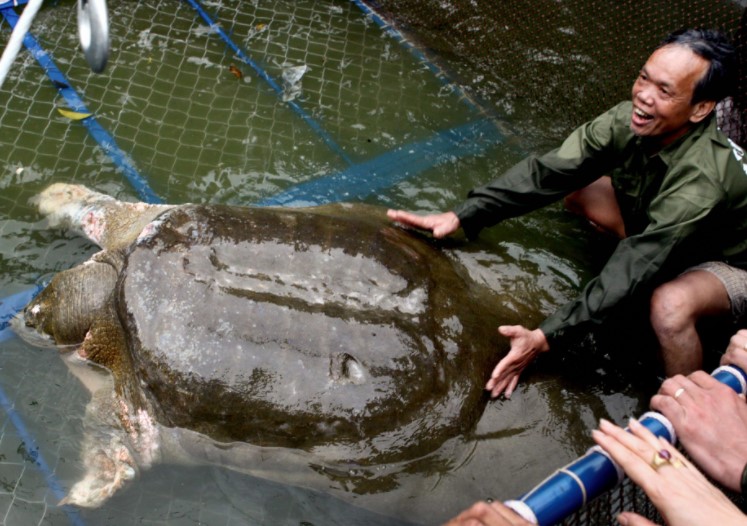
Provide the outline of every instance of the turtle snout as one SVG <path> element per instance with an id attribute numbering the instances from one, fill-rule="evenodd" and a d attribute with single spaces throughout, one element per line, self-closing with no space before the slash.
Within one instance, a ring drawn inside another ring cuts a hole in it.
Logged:
<path id="1" fill-rule="evenodd" d="M 54 218 L 61 213 L 68 206 L 75 204 L 82 206 L 90 197 L 93 193 L 87 188 L 81 185 L 77 185 L 61 183 L 55 183 L 46 188 L 39 194 L 31 198 L 30 203 L 36 206 L 42 215 Z"/>
<path id="2" fill-rule="evenodd" d="M 23 312 L 23 319 L 26 327 L 32 328 L 36 329 L 40 323 L 41 313 L 42 309 L 40 304 L 36 303 L 32 303 L 25 308 Z"/>

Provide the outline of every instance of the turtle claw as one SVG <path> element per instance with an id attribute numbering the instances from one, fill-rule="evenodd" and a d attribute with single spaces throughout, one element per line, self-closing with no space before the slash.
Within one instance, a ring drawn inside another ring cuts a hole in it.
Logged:
<path id="1" fill-rule="evenodd" d="M 101 505 L 128 482 L 136 477 L 135 462 L 127 448 L 122 447 L 110 455 L 101 450 L 91 454 L 86 460 L 88 471 L 83 479 L 74 484 L 67 496 L 60 501 L 59 505 L 73 505 L 88 508 L 94 508 Z"/>

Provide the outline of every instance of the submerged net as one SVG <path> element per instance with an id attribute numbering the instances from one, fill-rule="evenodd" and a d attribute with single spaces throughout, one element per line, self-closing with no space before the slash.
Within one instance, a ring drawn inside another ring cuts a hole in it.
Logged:
<path id="1" fill-rule="evenodd" d="M 651 51 L 666 34 L 681 27 L 704 27 L 725 31 L 737 46 L 740 70 L 735 94 L 718 107 L 719 126 L 733 141 L 744 146 L 747 142 L 747 2 L 723 0 L 663 0 L 650 2 L 586 0 L 563 1 L 549 0 L 514 0 L 510 2 L 496 2 L 492 0 L 376 0 L 377 9 L 424 48 L 432 50 L 435 57 L 467 93 L 501 115 L 531 115 L 530 122 L 513 124 L 538 148 L 552 146 L 580 123 L 592 118 L 621 100 L 628 99 L 632 82 Z M 627 479 L 618 487 L 592 502 L 564 522 L 569 525 L 612 524 L 620 511 L 634 511 L 662 524 L 662 519 L 643 491 Z M 740 505 L 744 505 L 739 495 L 729 495 Z"/>
<path id="2" fill-rule="evenodd" d="M 722 30 L 731 36 L 741 53 L 741 69 L 736 96 L 722 112 L 722 129 L 738 144 L 747 144 L 747 125 L 743 117 L 747 104 L 747 31 L 743 0 L 657 0 L 643 3 L 629 0 L 611 2 L 600 0 L 513 0 L 509 3 L 487 0 L 377 0 L 378 8 L 426 47 L 445 59 L 451 74 L 470 92 L 501 114 L 526 113 L 533 115 L 532 119 L 549 125 L 525 126 L 526 130 L 540 129 L 552 131 L 538 140 L 542 143 L 557 141 L 577 125 L 594 117 L 616 103 L 629 97 L 632 82 L 651 51 L 666 34 L 681 27 L 702 27 Z"/>
<path id="3" fill-rule="evenodd" d="M 720 104 L 718 110 L 719 126 L 736 143 L 747 146 L 747 2 L 723 0 L 665 0 L 650 2 L 586 0 L 563 1 L 549 0 L 514 0 L 510 2 L 496 2 L 492 0 L 376 0 L 377 9 L 424 48 L 432 50 L 434 57 L 467 92 L 500 115 L 531 115 L 530 122 L 514 124 L 537 149 L 552 146 L 580 123 L 592 118 L 621 100 L 628 98 L 633 80 L 651 51 L 666 34 L 681 27 L 703 27 L 725 31 L 737 47 L 740 69 L 735 94 Z M 618 487 L 592 502 L 563 522 L 568 525 L 613 524 L 619 512 L 629 509 L 662 524 L 661 516 L 642 490 L 627 479 Z M 742 497 L 727 492 L 732 500 L 744 508 Z"/>

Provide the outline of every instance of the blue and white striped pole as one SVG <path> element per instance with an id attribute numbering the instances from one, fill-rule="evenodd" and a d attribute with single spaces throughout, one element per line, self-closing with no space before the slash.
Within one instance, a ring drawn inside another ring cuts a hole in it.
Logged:
<path id="1" fill-rule="evenodd" d="M 560 522 L 595 498 L 616 486 L 624 477 L 624 471 L 598 446 L 594 446 L 583 456 L 564 467 L 559 469 L 533 489 L 519 499 L 506 501 L 506 505 L 511 508 L 528 521 L 541 526 L 549 526 Z M 663 437 L 672 444 L 676 444 L 676 436 L 672 424 L 662 414 L 655 412 L 646 412 L 638 421 L 658 437 Z M 747 375 L 741 368 L 731 365 L 718 367 L 711 375 L 740 394 L 747 394 Z"/>

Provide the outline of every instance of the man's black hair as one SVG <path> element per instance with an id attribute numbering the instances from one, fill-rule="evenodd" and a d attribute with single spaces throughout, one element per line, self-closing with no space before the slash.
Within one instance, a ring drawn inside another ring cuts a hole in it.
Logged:
<path id="1" fill-rule="evenodd" d="M 657 49 L 673 44 L 687 47 L 697 55 L 709 61 L 710 65 L 707 71 L 695 87 L 691 103 L 695 104 L 702 101 L 713 101 L 718 102 L 732 94 L 736 83 L 737 67 L 736 50 L 726 35 L 719 31 L 699 28 L 686 28 L 675 31 L 664 38 Z"/>

